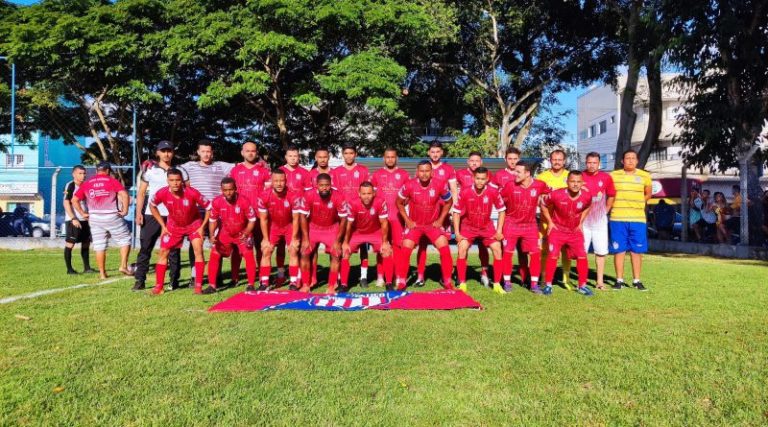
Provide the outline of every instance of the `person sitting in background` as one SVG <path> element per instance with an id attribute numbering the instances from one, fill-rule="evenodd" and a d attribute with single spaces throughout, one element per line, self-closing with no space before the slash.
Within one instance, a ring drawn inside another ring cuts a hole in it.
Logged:
<path id="1" fill-rule="evenodd" d="M 689 206 L 689 223 L 694 235 L 695 241 L 699 242 L 703 239 L 702 220 L 703 222 L 701 209 L 702 205 L 702 199 L 697 187 L 692 187 L 688 202 Z"/>
<path id="2" fill-rule="evenodd" d="M 714 205 L 710 196 L 710 190 L 704 190 L 702 191 L 700 199 L 701 200 L 701 204 L 700 208 L 702 217 L 702 242 L 710 243 L 714 241 L 716 234 L 717 215 L 714 211 Z"/>
<path id="3" fill-rule="evenodd" d="M 724 195 L 722 192 L 715 192 L 714 197 L 713 210 L 715 213 L 717 218 L 716 223 L 716 234 L 718 243 L 729 243 L 729 232 L 725 225 L 730 216 L 730 208 L 728 205 Z"/>
<path id="4" fill-rule="evenodd" d="M 662 198 L 654 208 L 654 219 L 658 234 L 658 238 L 662 240 L 670 240 L 672 235 L 673 228 L 675 217 L 675 209 L 670 205 L 665 202 L 667 201 Z"/>

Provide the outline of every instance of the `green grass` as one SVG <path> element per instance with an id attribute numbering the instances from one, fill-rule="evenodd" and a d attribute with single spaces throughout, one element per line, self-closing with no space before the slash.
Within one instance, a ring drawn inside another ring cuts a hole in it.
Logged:
<path id="1" fill-rule="evenodd" d="M 643 277 L 651 292 L 600 292 L 591 300 L 558 288 L 550 299 L 519 290 L 501 298 L 471 281 L 471 295 L 484 305 L 483 311 L 423 312 L 321 312 L 207 313 L 205 309 L 243 289 L 231 289 L 215 296 L 194 296 L 188 289 L 157 297 L 129 292 L 129 280 L 0 305 L 0 425 L 242 425 L 265 424 L 320 425 L 765 425 L 768 421 L 768 291 L 768 270 L 765 263 L 728 261 L 705 258 L 648 256 Z M 99 280 L 94 277 L 66 277 L 59 251 L 10 252 L 0 252 L 0 296 L 5 296 Z"/>

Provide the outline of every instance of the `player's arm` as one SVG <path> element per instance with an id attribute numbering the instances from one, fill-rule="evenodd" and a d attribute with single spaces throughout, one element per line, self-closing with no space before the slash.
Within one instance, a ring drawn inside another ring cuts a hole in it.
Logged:
<path id="1" fill-rule="evenodd" d="M 218 211 L 214 208 L 208 222 L 209 240 L 213 247 L 216 243 L 217 238 L 216 233 L 219 223 L 219 215 Z"/>
<path id="2" fill-rule="evenodd" d="M 344 234 L 342 246 L 342 254 L 346 255 L 351 252 L 350 248 L 350 244 L 351 236 L 353 230 L 354 224 L 354 219 L 347 219 L 345 226 L 346 229 Z"/>
<path id="3" fill-rule="evenodd" d="M 454 208 L 452 211 L 452 221 L 455 234 L 455 238 L 457 242 L 457 243 L 464 239 L 462 235 L 460 233 L 460 224 L 461 212 L 458 210 Z"/>
<path id="4" fill-rule="evenodd" d="M 458 199 L 459 194 L 458 189 L 458 185 L 456 177 L 451 179 L 450 178 L 448 182 L 449 184 L 449 188 L 451 192 L 452 196 L 453 203 L 455 203 Z"/>
<path id="5" fill-rule="evenodd" d="M 253 232 L 256 227 L 256 223 L 260 221 L 256 218 L 252 218 L 254 219 L 249 219 L 248 223 L 245 229 L 242 233 L 242 237 L 245 241 L 248 237 L 248 236 L 252 236 Z"/>
<path id="6" fill-rule="evenodd" d="M 136 197 L 136 211 L 135 215 L 136 224 L 143 225 L 144 215 L 143 217 L 144 204 L 146 200 L 146 196 L 148 188 L 148 182 L 143 179 L 143 172 L 142 174 L 142 178 L 140 181 L 139 188 Z"/>
<path id="7" fill-rule="evenodd" d="M 652 198 L 652 189 L 651 185 L 648 185 L 644 186 L 644 198 L 646 202 L 650 199 Z"/>
<path id="8" fill-rule="evenodd" d="M 152 215 L 158 223 L 160 226 L 162 231 L 162 235 L 168 234 L 168 230 L 167 230 L 165 222 L 162 217 L 156 205 L 152 203 L 150 203 L 149 208 L 150 206 L 150 211 Z"/>
<path id="9" fill-rule="evenodd" d="M 302 213 L 300 216 L 300 224 L 301 232 L 304 237 L 301 242 L 301 247 L 303 252 L 309 248 L 310 241 L 309 243 L 309 232 L 308 215 Z"/>
<path id="10" fill-rule="evenodd" d="M 82 218 L 87 219 L 89 216 L 89 214 L 83 210 L 80 202 L 80 198 L 79 198 L 76 193 L 72 198 L 71 207 L 73 207 Z M 73 221 L 77 218 L 74 216 L 72 216 L 73 220 Z"/>
<path id="11" fill-rule="evenodd" d="M 260 207 L 259 212 L 259 224 L 262 235 L 262 240 L 261 244 L 263 248 L 265 242 L 269 244 L 269 213 L 265 208 L 263 211 Z"/>
<path id="12" fill-rule="evenodd" d="M 383 257 L 387 257 L 391 255 L 392 251 L 391 245 L 389 241 L 389 221 L 387 217 L 381 218 L 380 216 L 380 220 L 382 235 L 382 239 L 381 254 Z"/>
<path id="13" fill-rule="evenodd" d="M 63 203 L 64 209 L 67 215 L 71 218 L 71 224 L 77 228 L 81 227 L 80 223 L 76 216 L 71 203 L 70 200 L 74 197 L 74 193 L 73 189 L 75 184 L 72 184 L 66 188 Z"/>
<path id="14" fill-rule="evenodd" d="M 496 228 L 496 234 L 494 237 L 499 241 L 503 240 L 503 229 L 506 217 L 506 213 L 505 210 L 502 210 L 498 212 L 498 216 Z"/>
<path id="15" fill-rule="evenodd" d="M 123 218 L 127 216 L 129 211 L 130 202 L 130 198 L 128 193 L 125 189 L 118 191 L 118 197 L 121 208 L 120 212 L 118 214 Z"/>
<path id="16" fill-rule="evenodd" d="M 410 229 L 414 228 L 415 224 L 410 218 L 407 211 L 406 211 L 405 207 L 407 200 L 402 194 L 402 189 L 399 195 L 398 193 L 398 197 L 396 203 L 398 210 L 405 223 L 406 228 Z"/>
<path id="17" fill-rule="evenodd" d="M 447 217 L 453 206 L 454 201 L 450 192 L 444 200 L 444 205 L 443 205 L 439 216 L 437 220 L 432 224 L 436 227 L 440 227 L 444 224 Z"/>
<path id="18" fill-rule="evenodd" d="M 205 209 L 205 211 L 203 219 L 201 225 L 197 231 L 200 236 L 203 237 L 204 233 L 205 225 L 209 223 L 210 216 L 211 214 L 210 209 L 210 205 L 209 207 Z"/>
<path id="19" fill-rule="evenodd" d="M 552 233 L 550 232 L 556 228 L 551 217 L 547 201 L 543 200 L 540 204 L 541 214 L 544 219 L 548 225 L 547 234 Z"/>

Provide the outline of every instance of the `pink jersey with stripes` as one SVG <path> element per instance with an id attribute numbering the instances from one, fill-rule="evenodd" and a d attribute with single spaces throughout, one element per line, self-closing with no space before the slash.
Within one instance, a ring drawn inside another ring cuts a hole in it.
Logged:
<path id="1" fill-rule="evenodd" d="M 211 208 L 210 221 L 215 222 L 219 222 L 220 228 L 220 233 L 223 232 L 231 236 L 236 236 L 243 232 L 247 227 L 249 222 L 256 221 L 256 214 L 254 209 L 251 205 L 248 200 L 239 195 L 233 203 L 228 202 L 223 195 L 218 195 L 211 203 Z"/>
<path id="2" fill-rule="evenodd" d="M 268 213 L 271 225 L 282 228 L 292 224 L 293 218 L 293 210 L 303 191 L 299 192 L 287 190 L 282 194 L 278 194 L 273 189 L 261 195 L 258 201 L 258 209 L 259 213 Z"/>
<path id="3" fill-rule="evenodd" d="M 309 171 L 298 165 L 291 171 L 287 165 L 282 165 L 279 169 L 284 171 L 286 175 L 286 184 L 289 189 L 295 192 L 302 192 L 311 188 L 312 188 L 312 179 Z"/>
<path id="4" fill-rule="evenodd" d="M 332 181 L 334 188 L 338 189 L 346 199 L 351 200 L 359 196 L 359 185 L 369 180 L 369 172 L 367 167 L 356 163 L 351 169 L 347 169 L 345 165 L 339 166 L 335 168 L 331 171 Z"/>
<path id="5" fill-rule="evenodd" d="M 85 200 L 90 214 L 112 214 L 118 212 L 118 208 L 117 197 L 118 193 L 125 190 L 124 186 L 116 179 L 107 175 L 96 175 L 84 182 L 78 189 L 75 195 L 79 200 Z"/>
<path id="6" fill-rule="evenodd" d="M 549 197 L 546 203 L 554 224 L 560 231 L 573 232 L 577 230 L 580 222 L 582 212 L 590 207 L 592 196 L 588 190 L 582 189 L 575 199 L 571 198 L 567 188 L 563 188 L 550 193 Z"/>
<path id="7" fill-rule="evenodd" d="M 330 197 L 323 199 L 317 190 L 313 190 L 305 193 L 298 205 L 301 208 L 296 210 L 308 216 L 310 227 L 314 226 L 322 228 L 327 228 L 339 223 L 341 219 L 347 217 L 346 204 L 343 197 L 340 192 L 332 189 Z"/>
<path id="8" fill-rule="evenodd" d="M 268 186 L 271 178 L 270 171 L 266 168 L 257 163 L 254 167 L 249 168 L 243 163 L 239 163 L 231 170 L 229 176 L 235 180 L 238 194 L 244 197 L 255 207 L 259 197 Z"/>
<path id="9" fill-rule="evenodd" d="M 198 191 L 191 187 L 182 188 L 182 194 L 179 196 L 174 195 L 168 187 L 164 187 L 156 193 L 151 202 L 153 206 L 164 204 L 168 210 L 167 228 L 182 228 L 191 225 L 196 221 L 202 219 L 200 216 L 200 209 L 208 209 L 211 203 Z"/>
<path id="10" fill-rule="evenodd" d="M 584 224 L 591 226 L 607 224 L 607 207 L 606 202 L 608 197 L 616 197 L 616 190 L 612 178 L 609 173 L 598 171 L 594 174 L 584 171 L 582 175 L 584 182 L 584 188 L 588 189 L 592 196 L 592 203 L 590 211 L 585 219 Z"/>
<path id="11" fill-rule="evenodd" d="M 382 197 L 386 202 L 390 218 L 396 218 L 398 215 L 398 210 L 396 204 L 397 197 L 400 190 L 410 178 L 409 173 L 405 170 L 400 168 L 396 168 L 390 171 L 386 168 L 381 168 L 373 174 L 371 181 L 376 189 L 377 197 Z"/>
<path id="12" fill-rule="evenodd" d="M 537 223 L 536 215 L 540 197 L 542 195 L 549 194 L 550 190 L 546 183 L 540 180 L 533 179 L 531 185 L 524 187 L 517 184 L 513 181 L 508 182 L 501 191 L 501 195 L 506 207 L 505 216 L 505 223 L 509 224 L 528 225 Z"/>

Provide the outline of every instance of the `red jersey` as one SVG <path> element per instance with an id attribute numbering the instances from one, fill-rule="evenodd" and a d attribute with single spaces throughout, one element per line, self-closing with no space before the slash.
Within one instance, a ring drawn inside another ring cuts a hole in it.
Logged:
<path id="1" fill-rule="evenodd" d="M 439 218 L 443 203 L 451 200 L 452 195 L 446 184 L 438 180 L 431 179 L 427 186 L 422 186 L 418 178 L 414 178 L 406 182 L 397 196 L 407 202 L 409 210 L 409 218 L 418 225 L 430 225 Z"/>
<path id="2" fill-rule="evenodd" d="M 266 192 L 259 198 L 257 206 L 259 213 L 268 213 L 271 225 L 282 228 L 292 224 L 294 208 L 297 206 L 297 201 L 303 193 L 303 190 L 299 192 L 288 190 L 281 195 L 272 190 Z"/>
<path id="3" fill-rule="evenodd" d="M 495 187 L 487 186 L 479 194 L 473 186 L 464 188 L 460 191 L 456 202 L 452 208 L 452 212 L 460 214 L 462 227 L 467 226 L 478 229 L 483 229 L 493 225 L 491 217 L 494 208 L 500 211 L 505 211 L 505 206 L 499 191 Z"/>
<path id="4" fill-rule="evenodd" d="M 326 173 L 330 175 L 331 176 L 332 184 L 333 186 L 333 177 L 331 174 L 332 169 L 327 172 L 321 172 L 318 168 L 314 168 L 310 170 L 309 171 L 310 180 L 311 188 L 313 189 L 317 189 L 317 179 L 318 175 L 322 173 Z"/>
<path id="5" fill-rule="evenodd" d="M 521 225 L 537 224 L 536 214 L 539 203 L 540 195 L 550 194 L 550 190 L 546 183 L 537 179 L 533 179 L 531 185 L 524 187 L 512 181 L 507 183 L 501 191 L 501 196 L 504 201 L 506 207 L 505 216 L 505 222 Z"/>
<path id="6" fill-rule="evenodd" d="M 150 204 L 156 207 L 158 204 L 164 204 L 168 210 L 167 228 L 182 228 L 191 225 L 196 221 L 201 219 L 199 209 L 209 209 L 210 203 L 199 191 L 191 187 L 183 187 L 181 196 L 177 196 L 172 193 L 168 187 L 164 187 L 155 194 Z"/>
<path id="7" fill-rule="evenodd" d="M 562 231 L 573 232 L 577 230 L 580 222 L 582 212 L 589 208 L 591 203 L 592 197 L 589 191 L 582 189 L 575 199 L 571 199 L 567 188 L 552 191 L 546 203 L 555 226 Z"/>
<path id="8" fill-rule="evenodd" d="M 457 179 L 455 170 L 451 165 L 441 161 L 438 165 L 432 164 L 432 179 L 437 180 L 440 187 L 444 185 L 448 185 L 451 181 L 456 182 Z"/>
<path id="9" fill-rule="evenodd" d="M 359 190 L 360 184 L 369 180 L 369 172 L 367 167 L 356 163 L 351 169 L 347 169 L 346 165 L 338 166 L 331 171 L 332 181 L 334 185 L 334 188 L 338 189 L 347 200 L 352 200 L 355 198 L 359 197 Z"/>
<path id="10" fill-rule="evenodd" d="M 332 190 L 330 197 L 325 199 L 320 196 L 318 190 L 307 191 L 297 204 L 296 211 L 309 217 L 309 225 L 323 228 L 327 228 L 335 224 L 339 223 L 341 219 L 347 217 L 346 204 L 343 197 L 339 191 Z"/>
<path id="11" fill-rule="evenodd" d="M 86 202 L 89 214 L 114 214 L 118 212 L 118 206 L 117 197 L 118 193 L 125 190 L 124 186 L 116 179 L 107 175 L 96 175 L 84 182 L 78 189 L 75 194 L 78 199 Z"/>
<path id="12" fill-rule="evenodd" d="M 505 187 L 507 183 L 515 181 L 517 175 L 516 171 L 508 168 L 503 169 L 494 174 L 492 182 L 500 191 Z"/>
<path id="13" fill-rule="evenodd" d="M 382 197 L 386 203 L 389 212 L 390 218 L 396 218 L 398 214 L 396 203 L 397 198 L 400 190 L 410 178 L 408 172 L 400 168 L 396 168 L 390 172 L 387 168 L 382 168 L 376 171 L 373 175 L 371 181 L 377 192 L 377 197 Z"/>
<path id="14" fill-rule="evenodd" d="M 210 221 L 215 222 L 220 221 L 220 233 L 225 233 L 231 236 L 236 236 L 243 232 L 247 227 L 249 222 L 256 222 L 256 215 L 255 211 L 248 200 L 238 194 L 234 203 L 229 203 L 223 195 L 217 196 L 211 203 L 211 208 Z"/>
<path id="15" fill-rule="evenodd" d="M 286 185 L 288 189 L 294 192 L 302 192 L 312 188 L 312 180 L 309 171 L 298 165 L 292 170 L 289 169 L 287 165 L 282 165 L 279 169 L 284 171 L 286 175 Z"/>
<path id="16" fill-rule="evenodd" d="M 348 221 L 353 222 L 354 226 L 353 231 L 362 234 L 369 234 L 381 230 L 381 219 L 387 219 L 389 214 L 387 204 L 382 197 L 378 196 L 372 200 L 371 206 L 367 207 L 364 205 L 359 197 L 347 203 L 348 215 Z"/>
<path id="17" fill-rule="evenodd" d="M 458 185 L 459 189 L 474 187 L 474 176 L 473 172 L 468 168 L 466 168 L 456 172 L 456 178 Z M 489 170 L 488 175 L 488 184 L 492 183 L 493 179 L 493 175 Z"/>
<path id="18" fill-rule="evenodd" d="M 269 185 L 271 177 L 269 169 L 258 164 L 251 168 L 246 167 L 244 163 L 239 163 L 230 171 L 229 176 L 235 180 L 238 194 L 247 199 L 255 207 L 259 197 Z"/>
<path id="19" fill-rule="evenodd" d="M 613 180 L 610 174 L 602 171 L 598 171 L 594 174 L 584 171 L 582 175 L 584 182 L 584 187 L 589 191 L 592 196 L 592 203 L 590 211 L 584 223 L 591 225 L 595 225 L 607 223 L 607 208 L 606 203 L 607 197 L 616 197 L 616 191 Z"/>

